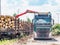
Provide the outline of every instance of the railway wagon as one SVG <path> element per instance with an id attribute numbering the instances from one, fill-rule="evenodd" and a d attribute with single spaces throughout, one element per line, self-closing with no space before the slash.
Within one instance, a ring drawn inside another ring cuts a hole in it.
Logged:
<path id="1" fill-rule="evenodd" d="M 0 38 L 9 37 L 10 38 L 17 37 L 15 36 L 20 35 L 20 32 L 18 32 L 19 28 L 19 19 L 15 19 L 15 17 L 11 16 L 0 16 Z"/>
<path id="2" fill-rule="evenodd" d="M 23 34 L 28 34 L 26 35 L 32 34 L 33 30 L 32 25 L 33 24 L 26 21 L 22 21 L 18 19 L 14 18 L 16 17 L 10 16 L 0 16 L 0 38 L 4 38 L 7 37 L 11 38 L 20 37 L 22 33 Z"/>

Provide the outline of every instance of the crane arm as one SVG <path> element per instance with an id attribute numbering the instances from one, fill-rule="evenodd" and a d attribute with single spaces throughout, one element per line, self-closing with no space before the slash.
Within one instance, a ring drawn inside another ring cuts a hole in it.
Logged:
<path id="1" fill-rule="evenodd" d="M 37 13 L 39 12 L 28 10 L 26 10 L 26 11 L 22 13 L 15 16 L 15 18 L 19 18 L 18 17 L 23 15 L 27 13 Z"/>

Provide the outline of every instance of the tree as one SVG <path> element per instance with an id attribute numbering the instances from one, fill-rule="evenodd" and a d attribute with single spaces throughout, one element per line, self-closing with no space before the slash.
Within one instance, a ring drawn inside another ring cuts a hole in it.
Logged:
<path id="1" fill-rule="evenodd" d="M 60 35 L 60 24 L 57 24 L 53 26 L 52 29 L 52 35 Z"/>
<path id="2" fill-rule="evenodd" d="M 27 22 L 31 22 L 30 18 L 27 18 Z"/>
<path id="3" fill-rule="evenodd" d="M 13 14 L 14 18 L 17 14 L 15 13 Z"/>

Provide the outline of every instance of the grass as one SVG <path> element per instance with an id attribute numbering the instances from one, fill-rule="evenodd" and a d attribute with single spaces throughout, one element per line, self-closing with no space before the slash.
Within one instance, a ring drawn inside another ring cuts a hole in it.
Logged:
<path id="1" fill-rule="evenodd" d="M 5 40 L 0 40 L 0 45 L 10 45 L 14 43 L 14 41 L 15 43 L 17 39 L 13 39 L 9 40 L 3 39 Z"/>
<path id="2" fill-rule="evenodd" d="M 0 45 L 13 45 L 13 43 L 14 43 L 20 39 L 20 38 L 14 38 L 16 39 L 12 39 L 8 40 L 9 39 L 0 40 Z M 22 36 L 21 38 L 24 37 L 26 36 Z"/>
<path id="3" fill-rule="evenodd" d="M 0 40 L 0 45 L 13 45 L 13 43 L 14 43 L 20 39 L 24 37 L 26 37 L 26 35 L 21 36 L 23 37 L 13 39 L 7 40 L 9 39 Z"/>

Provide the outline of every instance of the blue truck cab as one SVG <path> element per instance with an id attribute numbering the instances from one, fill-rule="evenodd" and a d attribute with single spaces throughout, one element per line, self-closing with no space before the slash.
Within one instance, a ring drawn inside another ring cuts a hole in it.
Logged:
<path id="1" fill-rule="evenodd" d="M 34 36 L 35 34 L 34 39 L 51 39 L 50 35 L 52 24 L 52 20 L 51 13 L 49 12 L 40 12 L 42 13 L 37 14 L 39 13 L 35 14 L 33 21 L 33 22 L 34 27 L 33 25 L 34 32 Z"/>

